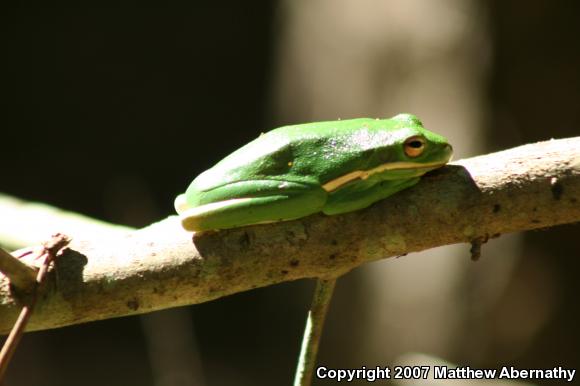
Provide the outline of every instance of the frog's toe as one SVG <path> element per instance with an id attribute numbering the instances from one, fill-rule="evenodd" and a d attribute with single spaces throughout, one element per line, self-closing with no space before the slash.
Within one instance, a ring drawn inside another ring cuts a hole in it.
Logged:
<path id="1" fill-rule="evenodd" d="M 188 209 L 189 209 L 189 205 L 187 203 L 185 194 L 181 194 L 176 197 L 176 198 L 174 202 L 174 206 L 176 210 L 177 213 L 180 214 L 184 212 Z"/>

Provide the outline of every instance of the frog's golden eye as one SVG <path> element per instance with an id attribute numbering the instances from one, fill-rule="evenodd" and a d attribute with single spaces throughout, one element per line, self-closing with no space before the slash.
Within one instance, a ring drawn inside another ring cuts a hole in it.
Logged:
<path id="1" fill-rule="evenodd" d="M 405 140 L 404 145 L 404 151 L 407 156 L 413 158 L 420 156 L 423 152 L 425 148 L 425 144 L 426 142 L 424 138 L 420 136 L 414 136 Z"/>

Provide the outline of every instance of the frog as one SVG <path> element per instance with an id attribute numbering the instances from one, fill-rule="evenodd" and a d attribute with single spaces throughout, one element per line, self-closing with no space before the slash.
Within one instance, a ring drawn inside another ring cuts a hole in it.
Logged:
<path id="1" fill-rule="evenodd" d="M 362 118 L 308 123 L 284 126 L 267 132 L 235 151 L 193 179 L 186 191 L 175 198 L 175 207 L 183 228 L 188 231 L 201 232 L 298 219 L 320 212 L 326 215 L 336 215 L 360 210 L 417 184 L 424 174 L 445 165 L 452 157 L 453 149 L 446 138 L 426 129 L 418 117 L 411 114 L 399 114 L 389 119 Z"/>

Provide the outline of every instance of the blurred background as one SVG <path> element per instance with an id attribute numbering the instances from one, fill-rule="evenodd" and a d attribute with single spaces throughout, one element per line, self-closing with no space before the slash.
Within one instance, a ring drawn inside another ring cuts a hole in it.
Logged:
<path id="1" fill-rule="evenodd" d="M 388 117 L 404 111 L 419 115 L 427 128 L 449 137 L 458 159 L 541 140 L 580 135 L 580 1 L 371 0 L 283 0 L 248 2 L 198 2 L 190 8 L 14 8 L 1 14 L 2 39 L 0 192 L 48 204 L 120 224 L 140 227 L 173 214 L 173 200 L 195 176 L 261 132 L 284 124 L 362 117 Z M 485 244 L 480 262 L 470 262 L 468 245 L 451 246 L 362 266 L 339 281 L 321 348 L 319 363 L 331 367 L 387 366 L 409 358 L 410 353 L 421 353 L 454 363 L 487 369 L 510 365 L 525 368 L 580 367 L 579 293 L 580 249 L 577 243 L 579 224 L 501 237 Z M 243 293 L 196 306 L 26 334 L 9 369 L 6 385 L 142 385 L 146 386 L 215 385 L 291 385 L 313 282 L 299 281 Z"/>

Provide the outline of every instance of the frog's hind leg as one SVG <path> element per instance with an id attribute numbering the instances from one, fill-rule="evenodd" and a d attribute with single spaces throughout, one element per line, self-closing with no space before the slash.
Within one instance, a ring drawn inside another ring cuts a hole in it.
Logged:
<path id="1" fill-rule="evenodd" d="M 183 227 L 190 231 L 199 231 L 231 228 L 248 225 L 290 220 L 300 218 L 321 211 L 328 195 L 322 188 L 285 182 L 284 189 L 277 188 L 271 189 L 270 183 L 264 185 L 264 190 L 259 190 L 259 196 L 241 196 L 216 201 L 193 207 L 181 206 L 180 215 Z M 216 192 L 211 192 L 214 199 Z M 254 187 L 257 181 L 253 181 Z M 281 185 L 277 181 L 276 186 Z"/>

